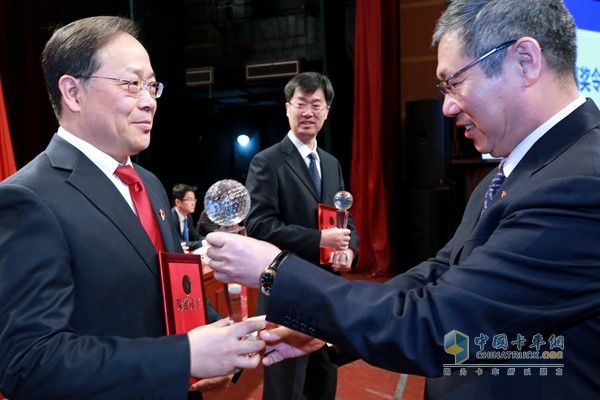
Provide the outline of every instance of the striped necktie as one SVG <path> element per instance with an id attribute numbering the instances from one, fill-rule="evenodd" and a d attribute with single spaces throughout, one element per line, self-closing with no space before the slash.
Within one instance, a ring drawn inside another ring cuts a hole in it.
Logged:
<path id="1" fill-rule="evenodd" d="M 483 214 L 486 210 L 493 199 L 506 178 L 501 167 L 492 180 L 488 188 L 484 198 L 483 208 L 482 206 L 481 214 Z"/>
<path id="2" fill-rule="evenodd" d="M 310 158 L 309 167 L 309 172 L 315 187 L 317 191 L 319 199 L 321 196 L 321 177 L 320 177 L 316 162 L 316 155 L 313 153 L 311 153 L 307 156 Z"/>

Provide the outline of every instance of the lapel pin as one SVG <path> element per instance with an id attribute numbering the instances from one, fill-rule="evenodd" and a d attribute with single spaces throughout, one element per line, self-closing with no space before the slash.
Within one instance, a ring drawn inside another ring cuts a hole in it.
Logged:
<path id="1" fill-rule="evenodd" d="M 165 213 L 163 209 L 159 209 L 159 213 L 162 221 L 166 220 L 165 219 Z"/>
<path id="2" fill-rule="evenodd" d="M 506 191 L 502 191 L 501 194 L 501 198 L 505 198 L 507 195 Z"/>

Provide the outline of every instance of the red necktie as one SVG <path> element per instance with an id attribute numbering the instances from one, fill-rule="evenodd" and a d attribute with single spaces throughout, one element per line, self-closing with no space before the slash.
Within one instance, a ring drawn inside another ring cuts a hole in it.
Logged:
<path id="1" fill-rule="evenodd" d="M 129 189 L 133 203 L 140 221 L 155 247 L 157 251 L 164 251 L 164 246 L 156 218 L 153 212 L 152 206 L 146 190 L 139 176 L 131 166 L 121 166 L 116 169 L 115 174 L 118 177 L 124 182 L 129 185 Z"/>

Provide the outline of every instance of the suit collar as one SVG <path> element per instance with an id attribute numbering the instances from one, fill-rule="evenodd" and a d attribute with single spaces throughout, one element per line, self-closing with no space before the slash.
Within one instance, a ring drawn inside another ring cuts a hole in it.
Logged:
<path id="1" fill-rule="evenodd" d="M 585 103 L 580 106 L 545 133 L 526 153 L 502 186 L 503 193 L 509 193 L 510 189 L 524 180 L 535 174 L 558 157 L 591 130 L 600 125 L 600 112 L 592 100 L 588 99 Z M 492 171 L 484 181 L 487 185 L 491 181 L 493 174 L 497 171 Z"/>
<path id="2" fill-rule="evenodd" d="M 587 101 L 558 123 L 553 127 L 533 145 L 516 167 L 512 173 L 532 175 L 536 173 L 545 166 L 555 159 L 592 129 L 600 125 L 600 112 L 592 100 L 588 99 Z M 514 180 L 510 178 L 507 182 Z"/>
<path id="3" fill-rule="evenodd" d="M 508 178 L 512 172 L 529 150 L 534 146 L 536 142 L 551 130 L 554 126 L 567 117 L 578 108 L 585 103 L 586 99 L 582 96 L 580 96 L 563 108 L 534 130 L 522 140 L 516 146 L 510 153 L 510 155 L 503 160 L 503 171 Z"/>
<path id="4" fill-rule="evenodd" d="M 110 155 L 95 147 L 91 144 L 67 131 L 63 127 L 59 127 L 56 135 L 60 137 L 72 145 L 85 155 L 89 159 L 108 177 L 111 178 L 118 166 L 123 165 L 131 165 L 131 161 L 129 157 L 125 160 L 125 163 L 121 164 Z"/>
<path id="5" fill-rule="evenodd" d="M 176 207 L 172 207 L 171 210 L 173 216 L 175 220 L 181 223 L 186 217 L 181 214 L 177 209 Z"/>

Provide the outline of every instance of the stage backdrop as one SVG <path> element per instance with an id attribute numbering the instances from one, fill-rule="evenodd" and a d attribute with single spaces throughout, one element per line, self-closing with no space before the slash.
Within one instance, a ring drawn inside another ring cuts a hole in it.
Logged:
<path id="1" fill-rule="evenodd" d="M 388 111 L 396 109 L 396 103 L 383 105 L 385 91 L 395 89 L 394 80 L 383 82 L 383 69 L 387 67 L 382 64 L 382 48 L 391 46 L 383 46 L 382 31 L 390 30 L 389 21 L 396 21 L 396 6 L 388 1 L 357 0 L 356 5 L 355 37 L 354 118 L 351 176 L 351 188 L 356 202 L 351 211 L 355 219 L 359 237 L 359 258 L 356 269 L 361 270 L 375 269 L 376 272 L 384 273 L 391 270 L 391 257 L 388 227 L 388 199 L 383 171 L 383 161 L 387 152 L 385 138 L 393 128 L 394 115 Z M 394 57 L 386 57 L 386 63 L 393 62 Z"/>

